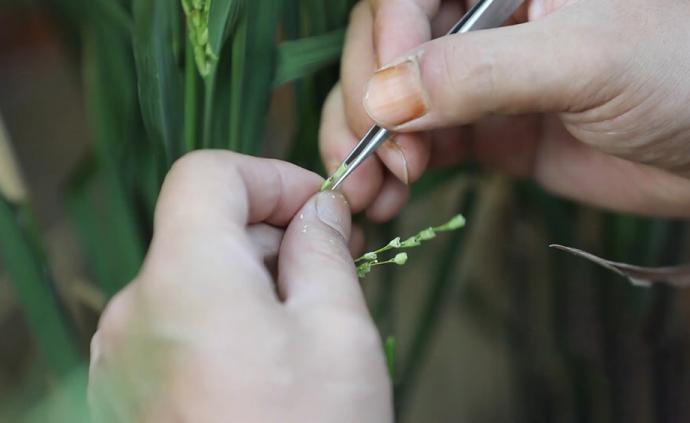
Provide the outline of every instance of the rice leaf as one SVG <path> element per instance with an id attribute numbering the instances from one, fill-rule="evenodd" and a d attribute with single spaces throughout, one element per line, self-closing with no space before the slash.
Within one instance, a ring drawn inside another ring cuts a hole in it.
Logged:
<path id="1" fill-rule="evenodd" d="M 93 136 L 96 153 L 95 157 L 78 171 L 70 186 L 68 196 L 72 213 L 80 220 L 78 227 L 90 258 L 101 255 L 93 269 L 108 295 L 112 295 L 134 277 L 143 259 L 145 242 L 141 230 L 136 221 L 133 193 L 141 189 L 141 177 L 130 181 L 127 189 L 125 174 L 129 173 L 124 165 L 132 160 L 131 156 L 139 151 L 133 147 L 138 141 L 136 135 L 137 107 L 133 63 L 129 60 L 129 51 L 118 36 L 97 27 L 90 29 L 85 49 L 85 70 L 88 108 L 93 127 Z"/>
<path id="2" fill-rule="evenodd" d="M 281 43 L 278 50 L 278 61 L 275 79 L 274 80 L 274 86 L 279 86 L 283 84 L 312 74 L 327 66 L 335 63 L 339 60 L 342 50 L 345 34 L 344 30 L 337 30 L 325 34 Z"/>
<path id="3" fill-rule="evenodd" d="M 665 283 L 675 287 L 684 288 L 690 287 L 690 265 L 686 265 L 662 267 L 644 267 L 608 260 L 582 250 L 555 244 L 550 245 L 550 247 L 572 254 L 590 261 L 626 278 L 634 285 L 647 287 L 655 283 Z"/>
<path id="4" fill-rule="evenodd" d="M 209 37 L 209 44 L 212 52 L 219 57 L 223 45 L 233 31 L 239 19 L 243 1 L 241 0 L 212 0 L 208 25 Z"/>
<path id="5" fill-rule="evenodd" d="M 255 154 L 261 151 L 266 113 L 272 93 L 272 82 L 274 78 L 276 61 L 276 33 L 282 12 L 283 0 L 275 1 L 255 1 L 247 2 L 234 38 L 232 57 L 233 62 L 231 114 L 231 136 L 229 142 L 232 149 L 246 153 Z"/>
<path id="6" fill-rule="evenodd" d="M 187 40 L 185 52 L 185 86 L 184 109 L 184 139 L 185 153 L 194 150 L 197 146 L 197 140 L 199 136 L 198 123 L 198 95 L 199 78 L 195 66 L 192 49 L 191 41 Z"/>
<path id="7" fill-rule="evenodd" d="M 117 197 L 123 194 L 112 193 L 107 185 L 108 179 L 102 170 L 97 169 L 94 162 L 89 160 L 83 163 L 71 181 L 67 196 L 68 210 L 82 245 L 89 269 L 103 292 L 110 298 L 135 277 L 143 258 L 142 246 L 137 233 L 132 233 L 133 228 L 130 223 L 122 221 L 123 216 L 118 216 Z M 103 197 L 102 192 L 111 192 Z"/>
<path id="8" fill-rule="evenodd" d="M 133 40 L 140 100 L 143 120 L 150 138 L 156 141 L 163 153 L 168 166 L 179 156 L 181 150 L 182 118 L 182 92 L 183 86 L 181 74 L 176 65 L 172 42 L 173 38 L 172 23 L 179 10 L 178 2 L 169 0 L 134 0 L 133 5 L 134 25 Z"/>
<path id="9" fill-rule="evenodd" d="M 13 284 L 15 293 L 20 304 L 35 341 L 43 359 L 58 376 L 65 375 L 78 366 L 82 359 L 76 345 L 76 336 L 65 309 L 56 291 L 54 282 L 47 268 L 47 263 L 38 242 L 31 212 L 26 204 L 13 205 L 0 195 L 0 256 Z"/>
<path id="10" fill-rule="evenodd" d="M 248 26 L 246 14 L 239 20 L 233 40 L 232 44 L 231 61 L 232 65 L 231 70 L 229 119 L 228 148 L 233 151 L 240 151 L 242 143 L 243 113 L 244 115 L 243 105 L 245 93 L 245 71 L 246 67 L 244 61 L 246 54 L 247 48 Z"/>
<path id="11" fill-rule="evenodd" d="M 396 365 L 396 339 L 392 336 L 388 336 L 384 342 L 384 351 L 388 370 L 390 379 L 395 385 L 396 377 L 396 371 L 395 373 Z"/>
<path id="12" fill-rule="evenodd" d="M 133 24 L 131 17 L 118 1 L 110 0 L 94 0 L 90 2 L 86 2 L 87 7 L 91 7 L 91 13 L 95 13 L 94 20 L 104 20 L 104 24 L 112 28 L 115 28 L 124 33 L 129 34 L 132 28 Z"/>

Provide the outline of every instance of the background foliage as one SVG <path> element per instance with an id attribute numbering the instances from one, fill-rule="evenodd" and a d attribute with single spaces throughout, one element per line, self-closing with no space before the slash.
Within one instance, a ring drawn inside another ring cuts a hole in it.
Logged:
<path id="1" fill-rule="evenodd" d="M 690 422 L 690 405 L 684 398 L 690 390 L 689 294 L 664 287 L 640 289 L 587 263 L 545 249 L 550 242 L 579 246 L 613 259 L 650 265 L 675 263 L 688 255 L 687 223 L 609 214 L 555 199 L 528 182 L 507 180 L 469 165 L 431 172 L 413 187 L 412 203 L 399 220 L 375 228 L 363 221 L 374 245 L 463 211 L 470 229 L 445 236 L 403 275 L 394 267 L 379 270 L 365 285 L 374 316 L 386 341 L 387 354 L 395 359 L 396 409 L 401 420 L 453 421 L 462 417 L 471 421 Z M 64 206 L 84 257 L 88 281 L 73 290 L 59 289 L 72 281 L 58 281 L 45 250 L 45 235 L 38 226 L 31 198 L 0 197 L 0 257 L 38 355 L 32 371 L 18 378 L 11 394 L 0 400 L 0 421 L 83 421 L 83 395 L 89 339 L 102 304 L 136 275 L 151 234 L 153 208 L 162 179 L 176 157 L 198 148 L 225 148 L 249 154 L 278 156 L 319 172 L 317 133 L 322 101 L 338 77 L 337 64 L 352 0 L 214 0 L 208 4 L 203 0 L 40 0 L 24 7 L 48 10 L 75 65 L 73 71 L 82 81 L 92 142 L 90 152 L 75 169 L 64 194 Z M 278 137 L 267 120 L 270 111 L 279 115 L 281 130 L 289 128 L 290 137 Z"/>

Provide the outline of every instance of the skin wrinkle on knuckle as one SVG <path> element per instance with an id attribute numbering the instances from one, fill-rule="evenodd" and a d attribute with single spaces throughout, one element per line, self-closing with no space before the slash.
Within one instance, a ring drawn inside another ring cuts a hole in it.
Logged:
<path id="1" fill-rule="evenodd" d="M 278 214 L 282 213 L 284 208 L 282 204 L 283 199 L 282 192 L 287 192 L 286 187 L 290 186 L 286 182 L 282 171 L 277 160 L 268 160 L 274 172 L 268 172 L 264 173 L 263 177 L 269 176 L 270 180 L 262 182 L 262 188 L 266 194 L 266 192 L 270 193 L 270 199 L 265 203 L 268 204 L 267 208 L 271 213 L 267 216 L 261 216 L 257 219 L 253 220 L 271 220 Z"/>
<path id="2" fill-rule="evenodd" d="M 179 192 L 190 191 L 191 186 L 204 186 L 210 181 L 222 180 L 225 184 L 228 193 L 236 196 L 244 194 L 246 204 L 247 193 L 242 182 L 242 176 L 233 163 L 237 157 L 234 153 L 218 151 L 201 151 L 188 153 L 176 161 L 172 166 L 165 179 L 154 215 L 154 230 L 159 231 L 161 227 L 174 227 L 181 223 L 187 224 L 204 215 L 204 205 L 188 201 L 189 199 L 180 197 Z"/>
<path id="3" fill-rule="evenodd" d="M 455 38 L 441 47 L 440 67 L 441 72 L 434 86 L 434 94 L 432 98 L 442 99 L 442 103 L 431 107 L 440 107 L 438 111 L 452 120 L 459 118 L 463 121 L 472 120 L 477 113 L 488 112 L 484 99 L 491 98 L 494 90 L 494 64 L 489 54 L 471 42 L 465 40 L 460 36 L 455 36 Z M 434 58 L 430 66 L 434 66 Z"/>

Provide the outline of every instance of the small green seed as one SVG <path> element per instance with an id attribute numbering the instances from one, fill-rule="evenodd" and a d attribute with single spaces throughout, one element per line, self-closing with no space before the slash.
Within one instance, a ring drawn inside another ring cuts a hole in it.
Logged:
<path id="1" fill-rule="evenodd" d="M 401 252 L 403 253 L 399 253 L 393 258 L 393 262 L 398 265 L 400 266 L 404 265 L 407 261 L 408 257 L 407 253 Z"/>
<path id="2" fill-rule="evenodd" d="M 444 224 L 434 229 L 438 232 L 441 231 L 449 231 L 456 230 L 462 227 L 464 227 L 466 222 L 464 216 L 460 214 L 454 216 L 451 220 Z"/>
<path id="3" fill-rule="evenodd" d="M 367 274 L 371 272 L 371 266 L 372 268 L 371 262 L 366 262 L 357 266 L 357 274 L 359 278 L 364 278 Z"/>
<path id="4" fill-rule="evenodd" d="M 447 223 L 447 227 L 452 230 L 458 229 L 465 226 L 466 222 L 464 216 L 459 214 L 454 217 Z"/>
<path id="5" fill-rule="evenodd" d="M 406 248 L 415 247 L 421 245 L 421 244 L 420 240 L 416 237 L 410 237 L 401 243 L 400 247 L 402 248 Z"/>
<path id="6" fill-rule="evenodd" d="M 401 246 L 401 241 L 400 237 L 396 237 L 396 238 L 392 240 L 388 243 L 387 247 L 394 248 L 400 248 Z"/>
<path id="7" fill-rule="evenodd" d="M 378 257 L 376 253 L 374 252 L 369 252 L 363 255 L 363 257 L 364 260 L 372 261 L 377 260 Z"/>
<path id="8" fill-rule="evenodd" d="M 425 241 L 432 239 L 436 236 L 435 232 L 433 228 L 427 228 L 419 233 L 419 239 Z"/>

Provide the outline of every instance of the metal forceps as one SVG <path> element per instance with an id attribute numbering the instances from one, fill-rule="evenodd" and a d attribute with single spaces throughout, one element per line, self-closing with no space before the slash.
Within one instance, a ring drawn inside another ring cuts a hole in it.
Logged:
<path id="1" fill-rule="evenodd" d="M 497 27 L 504 23 L 521 5 L 525 0 L 479 0 L 453 27 L 447 35 Z M 350 174 L 370 156 L 379 146 L 393 135 L 391 131 L 374 124 L 358 143 L 331 178 L 336 177 L 329 189 L 334 190 L 338 188 Z"/>

